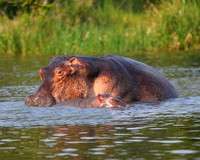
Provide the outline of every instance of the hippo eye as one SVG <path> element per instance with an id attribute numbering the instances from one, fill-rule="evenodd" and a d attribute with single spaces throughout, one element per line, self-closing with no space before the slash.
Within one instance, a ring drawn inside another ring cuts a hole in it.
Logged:
<path id="1" fill-rule="evenodd" d="M 111 97 L 110 102 L 114 103 L 116 101 L 114 100 L 116 99 L 112 98 Z"/>
<path id="2" fill-rule="evenodd" d="M 58 73 L 58 75 L 62 75 L 64 73 L 60 70 L 56 73 Z"/>

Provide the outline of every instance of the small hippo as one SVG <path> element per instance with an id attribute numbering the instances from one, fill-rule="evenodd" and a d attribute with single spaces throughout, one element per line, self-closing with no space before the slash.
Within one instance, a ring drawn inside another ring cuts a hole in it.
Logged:
<path id="1" fill-rule="evenodd" d="M 129 107 L 131 106 L 127 104 L 118 98 L 118 97 L 107 94 L 98 94 L 97 96 L 91 97 L 87 99 L 72 99 L 59 103 L 53 106 L 70 106 L 87 107 L 105 107 L 109 108 L 116 107 Z"/>

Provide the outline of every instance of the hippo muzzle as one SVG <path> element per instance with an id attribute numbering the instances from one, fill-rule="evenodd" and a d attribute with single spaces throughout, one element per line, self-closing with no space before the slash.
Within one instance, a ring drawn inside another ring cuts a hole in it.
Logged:
<path id="1" fill-rule="evenodd" d="M 39 96 L 35 94 L 28 96 L 25 101 L 25 104 L 29 106 L 38 107 L 46 107 L 51 106 L 55 104 L 56 104 L 56 102 L 53 96 L 52 97 L 44 95 L 41 95 Z"/>
<path id="2" fill-rule="evenodd" d="M 38 107 L 48 107 L 53 105 L 56 104 L 56 100 L 55 99 L 49 90 L 50 89 L 48 89 L 42 85 L 35 93 L 27 97 L 25 101 L 25 104 L 29 106 Z"/>
<path id="3" fill-rule="evenodd" d="M 29 96 L 28 96 L 25 101 L 25 104 L 29 106 L 38 107 L 48 107 L 53 105 L 56 104 L 56 101 L 54 97 L 49 95 L 50 96 L 45 95 L 41 95 L 33 94 Z"/>

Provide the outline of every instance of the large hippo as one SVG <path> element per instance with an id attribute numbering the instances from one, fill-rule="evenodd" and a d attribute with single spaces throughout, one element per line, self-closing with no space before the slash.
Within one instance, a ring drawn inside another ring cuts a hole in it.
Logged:
<path id="1" fill-rule="evenodd" d="M 72 99 L 59 103 L 53 106 L 70 106 L 87 107 L 105 107 L 109 108 L 124 107 L 129 107 L 131 106 L 127 104 L 119 99 L 118 97 L 107 94 L 99 94 L 96 96 L 85 99 Z"/>
<path id="2" fill-rule="evenodd" d="M 115 55 L 107 55 L 99 57 L 81 56 L 68 56 L 59 56 L 52 58 L 47 66 L 39 70 L 41 81 L 41 85 L 37 91 L 33 94 L 27 97 L 26 102 L 27 106 L 51 106 L 64 101 L 77 98 L 86 99 L 90 97 L 96 96 L 99 94 L 109 94 L 114 96 L 118 96 L 121 100 L 125 102 L 144 101 L 152 101 L 163 100 L 171 98 L 175 98 L 179 96 L 174 88 L 168 80 L 157 71 L 151 67 L 145 64 L 138 61 L 123 57 Z"/>

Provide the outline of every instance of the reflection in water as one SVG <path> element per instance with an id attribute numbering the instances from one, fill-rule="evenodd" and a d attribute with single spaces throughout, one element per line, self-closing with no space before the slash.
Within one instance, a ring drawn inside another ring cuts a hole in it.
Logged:
<path id="1" fill-rule="evenodd" d="M 153 65 L 168 78 L 178 91 L 180 98 L 167 100 L 162 102 L 148 102 L 133 103 L 131 108 L 118 108 L 114 109 L 102 108 L 82 108 L 69 106 L 65 107 L 44 107 L 38 108 L 28 107 L 23 103 L 26 96 L 34 92 L 40 84 L 38 69 L 48 63 L 48 58 L 35 57 L 27 58 L 23 57 L 19 58 L 10 57 L 9 59 L 5 56 L 1 55 L 0 60 L 0 154 L 0 159 L 8 160 L 9 159 L 42 159 L 73 159 L 77 160 L 90 159 L 153 159 L 200 159 L 200 96 L 200 68 L 198 63 L 191 65 L 184 63 L 176 65 L 168 60 L 156 62 L 154 60 L 143 59 L 143 61 Z"/>
<path id="2" fill-rule="evenodd" d="M 11 102 L 6 102 L 0 103 L 0 118 L 1 129 L 0 136 L 0 150 L 2 157 L 15 157 L 15 159 L 23 159 L 28 155 L 29 158 L 34 156 L 38 159 L 54 158 L 81 159 L 124 159 L 131 158 L 160 159 L 190 159 L 194 157 L 200 158 L 200 133 L 200 111 L 199 107 L 200 97 L 188 97 L 168 100 L 163 102 L 141 103 L 136 103 L 130 108 L 119 108 L 111 110 L 107 108 L 90 108 L 68 107 L 50 107 L 32 108 L 25 106 L 22 101 L 17 103 Z"/>
<path id="3" fill-rule="evenodd" d="M 165 159 L 187 158 L 191 159 L 193 157 L 199 157 L 200 137 L 198 137 L 199 133 L 199 119 L 192 117 L 186 123 L 185 118 L 171 118 L 167 117 L 162 119 L 156 119 L 150 122 L 145 121 L 139 125 L 135 125 L 134 123 L 127 125 L 80 125 L 72 126 L 68 125 L 62 126 L 47 127 L 13 128 L 2 128 L 1 133 L 1 142 L 0 153 L 5 157 L 13 156 L 17 159 L 25 158 L 27 154 L 31 157 L 32 156 L 37 157 L 37 159 L 65 157 L 71 159 L 73 156 L 76 159 L 103 159 L 107 158 L 114 159 L 118 158 L 123 159 L 130 158 Z"/>

